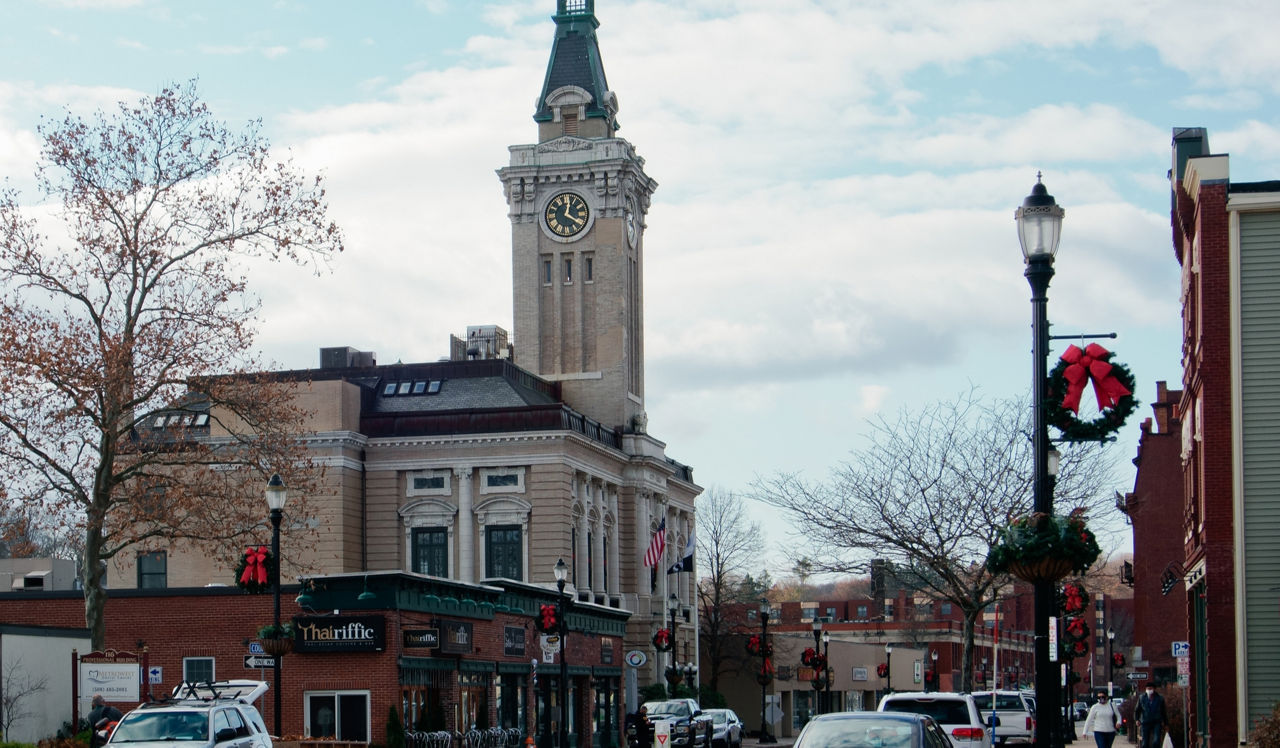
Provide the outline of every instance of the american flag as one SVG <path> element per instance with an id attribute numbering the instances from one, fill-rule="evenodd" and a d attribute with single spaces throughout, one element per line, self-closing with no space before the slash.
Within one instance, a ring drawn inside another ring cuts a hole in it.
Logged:
<path id="1" fill-rule="evenodd" d="M 649 545 L 644 557 L 644 565 L 647 567 L 656 567 L 661 562 L 665 548 L 665 515 L 659 525 Z"/>

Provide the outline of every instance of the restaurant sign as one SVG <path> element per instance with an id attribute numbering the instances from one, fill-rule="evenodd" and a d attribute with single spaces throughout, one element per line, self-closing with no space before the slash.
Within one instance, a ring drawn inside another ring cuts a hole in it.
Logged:
<path id="1" fill-rule="evenodd" d="M 430 628 L 432 629 L 406 629 L 402 631 L 403 639 L 403 644 L 405 648 L 435 648 L 439 647 L 440 639 L 438 629 Z"/>
<path id="2" fill-rule="evenodd" d="M 308 653 L 351 652 L 364 652 L 381 651 L 385 649 L 385 618 L 381 616 L 328 616 L 324 617 L 300 617 L 294 620 L 295 634 L 295 652 Z"/>

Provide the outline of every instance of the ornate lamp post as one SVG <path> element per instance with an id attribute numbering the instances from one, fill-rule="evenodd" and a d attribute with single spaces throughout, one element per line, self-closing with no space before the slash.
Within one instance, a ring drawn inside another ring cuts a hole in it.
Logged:
<path id="1" fill-rule="evenodd" d="M 1044 404 L 1047 386 L 1048 327 L 1047 314 L 1047 290 L 1054 273 L 1053 263 L 1058 247 L 1064 212 L 1041 182 L 1039 173 L 1036 184 L 1015 215 L 1020 243 L 1026 267 L 1024 274 L 1032 290 L 1033 326 L 1033 424 L 1032 433 L 1034 464 L 1033 487 L 1033 510 L 1051 515 L 1053 504 L 1048 465 L 1049 442 Z M 1054 582 L 1046 580 L 1034 583 L 1035 648 L 1037 723 L 1044 728 L 1037 731 L 1036 748 L 1062 748 L 1062 734 L 1055 711 L 1060 701 L 1058 670 L 1051 661 L 1049 648 L 1050 624 L 1056 602 Z"/>
<path id="2" fill-rule="evenodd" d="M 676 665 L 676 641 L 675 637 L 677 625 L 677 615 L 680 605 L 679 597 L 674 592 L 669 595 L 667 606 L 669 617 L 670 649 L 668 666 L 665 673 L 669 686 L 673 690 L 675 685 L 679 683 L 682 676 Z M 668 693 L 669 696 L 674 697 L 674 693 Z"/>
<path id="3" fill-rule="evenodd" d="M 1107 675 L 1107 679 L 1108 697 L 1110 698 L 1114 695 L 1113 668 L 1113 645 L 1116 633 L 1113 628 L 1107 628 L 1107 656 L 1104 671 Z"/>
<path id="4" fill-rule="evenodd" d="M 272 526 L 272 555 L 275 560 L 272 571 L 273 601 L 273 621 L 277 635 L 280 631 L 280 573 L 281 569 L 280 546 L 280 527 L 283 509 L 287 499 L 287 489 L 280 475 L 273 474 L 265 488 L 264 493 Z M 281 661 L 284 653 L 281 651 L 273 656 L 273 688 L 274 692 L 273 717 L 274 734 L 278 740 L 282 735 L 282 714 Z"/>
<path id="5" fill-rule="evenodd" d="M 829 657 L 829 650 L 830 636 L 829 632 L 824 631 L 822 635 L 823 655 L 825 666 L 823 674 L 825 694 L 823 700 L 823 710 L 821 713 L 831 710 L 830 692 L 831 682 L 831 669 Z"/>
<path id="6" fill-rule="evenodd" d="M 558 748 L 568 748 L 570 711 L 568 702 L 569 696 L 567 661 L 567 623 L 565 619 L 567 604 L 564 590 L 569 569 L 562 559 L 558 559 L 554 568 L 554 572 L 558 594 L 557 599 L 557 621 L 559 628 L 560 658 L 560 675 L 558 687 L 558 698 L 560 709 L 558 724 Z"/>
<path id="7" fill-rule="evenodd" d="M 822 631 L 822 626 L 821 622 L 815 619 L 812 625 L 812 632 L 815 644 L 814 651 L 821 651 Z M 816 712 L 818 714 L 824 713 L 824 709 L 821 703 L 821 693 L 816 693 L 815 696 L 818 700 Z M 814 680 L 816 680 L 819 675 L 815 668 Z"/>
<path id="8" fill-rule="evenodd" d="M 698 669 L 695 663 L 691 662 L 687 662 L 680 668 L 687 688 L 692 690 L 694 699 L 699 701 L 699 695 L 695 678 Z"/>
<path id="9" fill-rule="evenodd" d="M 934 690 L 939 689 L 938 680 L 937 663 L 939 656 L 937 649 L 932 649 L 929 654 L 932 664 L 931 668 L 933 685 Z M 927 686 L 925 691 L 929 690 Z"/>
<path id="10" fill-rule="evenodd" d="M 891 643 L 885 643 L 886 663 L 886 693 L 892 693 L 892 675 L 891 658 L 893 647 Z"/>
<path id="11" fill-rule="evenodd" d="M 761 723 L 759 743 L 775 743 L 776 739 L 771 736 L 768 729 L 768 722 L 766 714 L 766 699 L 767 685 L 764 681 L 763 675 L 766 671 L 765 665 L 768 661 L 768 624 L 771 608 L 767 599 L 761 599 L 759 609 L 762 626 L 760 649 L 762 659 L 761 672 Z"/>

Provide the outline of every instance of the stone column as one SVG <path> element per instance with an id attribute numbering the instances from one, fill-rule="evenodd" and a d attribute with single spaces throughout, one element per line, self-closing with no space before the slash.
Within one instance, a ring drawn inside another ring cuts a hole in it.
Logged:
<path id="1" fill-rule="evenodd" d="M 577 572 L 577 591 L 580 595 L 584 591 L 588 593 L 588 600 L 590 591 L 588 562 L 589 530 L 588 514 L 590 510 L 589 497 L 589 483 L 586 475 L 576 474 L 574 480 L 575 493 L 579 500 L 581 511 L 576 517 L 577 537 L 577 543 L 575 565 Z"/>
<path id="2" fill-rule="evenodd" d="M 605 487 L 608 510 L 613 519 L 612 536 L 610 546 L 609 559 L 608 590 L 615 594 L 621 594 L 620 573 L 620 519 L 618 511 L 618 497 L 616 484 Z"/>
<path id="3" fill-rule="evenodd" d="M 592 481 L 589 485 L 595 511 L 595 519 L 592 530 L 592 567 L 593 593 L 605 593 L 608 588 L 607 581 L 605 577 L 604 538 L 604 521 L 605 505 L 603 500 L 602 485 L 600 481 Z"/>
<path id="4" fill-rule="evenodd" d="M 458 577 L 460 581 L 472 583 L 476 582 L 475 522 L 473 508 L 473 479 L 471 467 L 456 467 L 453 472 L 458 482 Z"/>

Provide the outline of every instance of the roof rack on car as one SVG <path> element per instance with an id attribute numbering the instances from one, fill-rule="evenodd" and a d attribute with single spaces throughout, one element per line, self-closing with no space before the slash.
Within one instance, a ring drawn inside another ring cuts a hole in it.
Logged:
<path id="1" fill-rule="evenodd" d="M 268 686 L 264 681 L 246 680 L 227 680 L 223 681 L 183 682 L 174 688 L 171 700 L 193 700 L 204 701 L 231 700 L 249 703 L 267 690 Z"/>

